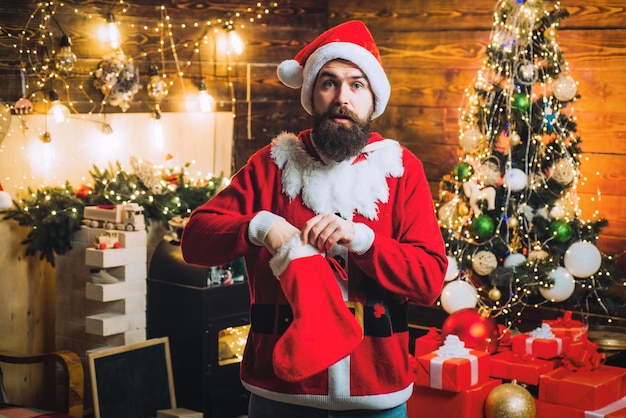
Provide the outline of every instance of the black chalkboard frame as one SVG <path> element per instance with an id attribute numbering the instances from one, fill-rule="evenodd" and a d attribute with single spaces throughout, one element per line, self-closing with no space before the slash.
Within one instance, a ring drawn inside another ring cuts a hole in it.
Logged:
<path id="1" fill-rule="evenodd" d="M 121 346 L 103 348 L 88 352 L 88 357 L 94 407 L 94 418 L 154 418 L 157 410 L 176 408 L 176 403 L 168 337 L 160 337 L 137 343 Z"/>

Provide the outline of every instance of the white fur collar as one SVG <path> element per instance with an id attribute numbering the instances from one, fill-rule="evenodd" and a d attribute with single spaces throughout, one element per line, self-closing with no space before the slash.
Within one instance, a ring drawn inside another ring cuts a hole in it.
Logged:
<path id="1" fill-rule="evenodd" d="M 290 133 L 284 133 L 274 139 L 271 154 L 277 166 L 283 170 L 282 177 L 283 192 L 292 199 L 301 193 L 304 204 L 317 213 L 338 213 L 346 219 L 351 219 L 355 211 L 369 219 L 377 219 L 378 203 L 388 203 L 389 192 L 386 177 L 401 177 L 404 170 L 402 164 L 402 151 L 398 142 L 387 139 L 369 144 L 362 151 L 368 156 L 354 165 L 350 161 L 326 164 L 313 158 L 308 154 L 302 141 Z"/>

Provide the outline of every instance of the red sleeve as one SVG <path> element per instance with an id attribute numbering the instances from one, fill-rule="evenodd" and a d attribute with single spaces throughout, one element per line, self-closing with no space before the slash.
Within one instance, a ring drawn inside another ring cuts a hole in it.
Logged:
<path id="1" fill-rule="evenodd" d="M 181 237 L 181 247 L 184 259 L 189 263 L 209 266 L 223 264 L 259 249 L 248 241 L 248 224 L 255 214 L 262 210 L 271 210 L 271 203 L 275 198 L 272 185 L 280 184 L 279 172 L 271 161 L 269 154 L 269 145 L 253 155 L 247 164 L 233 176 L 229 185 L 206 203 L 193 211 Z M 262 187 L 265 183 L 264 193 L 257 193 Z"/>
<path id="2" fill-rule="evenodd" d="M 430 304 L 434 303 L 441 292 L 447 265 L 444 241 L 439 228 L 429 187 L 421 162 L 404 148 L 403 153 L 404 173 L 402 177 L 389 179 L 390 189 L 389 203 L 379 213 L 379 221 L 384 226 L 366 222 L 375 232 L 375 238 L 371 247 L 365 254 L 352 256 L 356 265 L 367 275 L 374 278 L 386 289 L 394 294 L 405 295 L 408 299 L 419 303 Z M 391 218 L 385 223 L 385 217 Z"/>

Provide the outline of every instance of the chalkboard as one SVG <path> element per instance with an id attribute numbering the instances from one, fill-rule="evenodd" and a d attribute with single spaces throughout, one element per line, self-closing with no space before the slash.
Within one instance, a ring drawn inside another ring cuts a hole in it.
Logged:
<path id="1" fill-rule="evenodd" d="M 95 418 L 152 418 L 156 416 L 157 410 L 175 408 L 176 404 L 172 375 L 169 342 L 167 337 L 161 337 L 139 343 L 116 347 L 111 347 L 89 352 L 88 356 L 94 402 Z"/>

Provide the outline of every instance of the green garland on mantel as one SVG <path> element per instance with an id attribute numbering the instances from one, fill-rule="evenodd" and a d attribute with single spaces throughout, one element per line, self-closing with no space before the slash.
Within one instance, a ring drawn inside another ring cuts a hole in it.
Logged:
<path id="1" fill-rule="evenodd" d="M 62 255 L 72 249 L 72 237 L 82 228 L 84 207 L 94 205 L 108 205 L 126 203 L 136 203 L 143 206 L 147 226 L 150 219 L 161 220 L 165 226 L 174 217 L 185 216 L 216 194 L 223 186 L 226 179 L 222 176 L 212 176 L 198 180 L 190 179 L 184 170 L 156 170 L 152 165 L 133 159 L 131 163 L 134 173 L 125 171 L 119 161 L 105 169 L 101 169 L 94 165 L 90 174 L 93 179 L 92 185 L 84 184 L 75 189 L 68 181 L 62 186 L 49 186 L 34 190 L 28 187 L 28 195 L 20 200 L 13 200 L 13 207 L 2 211 L 3 219 L 17 221 L 21 227 L 30 228 L 30 232 L 22 242 L 26 247 L 26 256 L 39 256 L 40 260 L 45 260 L 55 267 L 55 255 Z"/>

